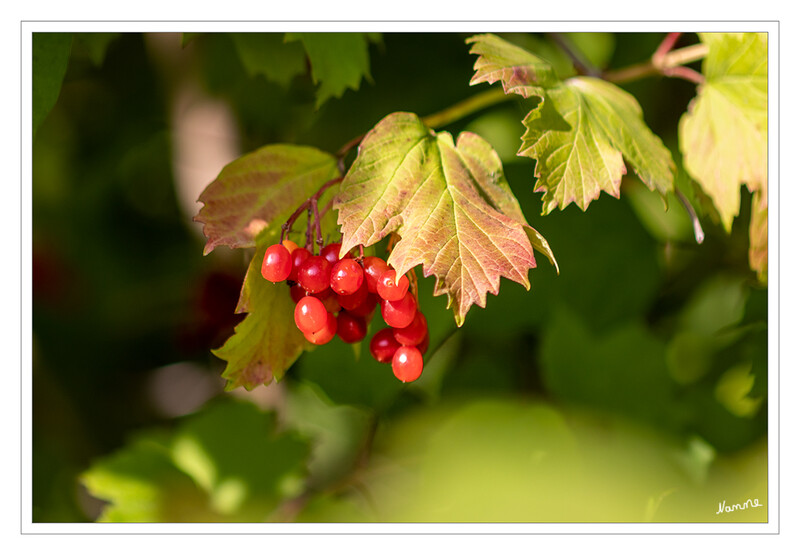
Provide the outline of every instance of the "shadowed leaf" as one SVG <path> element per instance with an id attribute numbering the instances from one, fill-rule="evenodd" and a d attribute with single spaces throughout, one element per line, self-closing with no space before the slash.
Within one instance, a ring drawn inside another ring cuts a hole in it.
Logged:
<path id="1" fill-rule="evenodd" d="M 336 159 L 331 155 L 312 147 L 278 144 L 263 147 L 228 164 L 214 181 L 204 190 L 198 199 L 205 204 L 194 219 L 204 224 L 203 231 L 208 240 L 203 253 L 208 255 L 216 246 L 224 245 L 234 248 L 254 247 L 256 235 L 268 227 L 278 229 L 291 214 L 299 206 L 326 182 L 338 176 Z"/>
<path id="2" fill-rule="evenodd" d="M 306 57 L 302 45 L 284 42 L 284 33 L 232 33 L 231 37 L 244 67 L 250 76 L 261 75 L 285 87 L 289 85 L 293 77 L 306 71 Z"/>
<path id="3" fill-rule="evenodd" d="M 526 98 L 541 95 L 540 87 L 550 87 L 556 85 L 559 81 L 550 63 L 519 47 L 491 34 L 472 36 L 466 40 L 467 44 L 473 44 L 470 54 L 477 54 L 480 58 L 474 63 L 475 74 L 471 80 L 470 85 L 486 82 L 490 84 L 500 81 L 506 94 L 512 93 L 521 95 Z"/>
<path id="4" fill-rule="evenodd" d="M 311 72 L 314 83 L 319 84 L 317 95 L 317 108 L 327 100 L 332 97 L 340 98 L 347 88 L 358 91 L 362 78 L 371 79 L 369 71 L 369 41 L 375 37 L 362 33 L 286 33 L 286 41 L 298 40 L 302 41 L 311 64 Z"/>
<path id="5" fill-rule="evenodd" d="M 67 68 L 72 42 L 72 35 L 68 33 L 34 33 L 32 39 L 32 90 L 33 136 L 35 137 L 37 130 L 55 104 L 59 96 L 64 76 Z"/>

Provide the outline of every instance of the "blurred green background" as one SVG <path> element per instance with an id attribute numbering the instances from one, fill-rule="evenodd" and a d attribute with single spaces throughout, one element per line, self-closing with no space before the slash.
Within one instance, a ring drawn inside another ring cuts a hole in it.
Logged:
<path id="1" fill-rule="evenodd" d="M 484 310 L 474 306 L 458 331 L 442 297 L 433 298 L 431 279 L 421 280 L 422 307 L 430 325 L 432 346 L 422 379 L 405 386 L 387 368 L 337 340 L 302 356 L 280 383 L 248 392 L 222 393 L 224 363 L 209 352 L 223 343 L 241 317 L 233 314 L 250 253 L 221 248 L 204 258 L 201 226 L 192 222 L 198 194 L 232 158 L 268 143 L 308 144 L 333 152 L 393 111 L 431 114 L 488 87 L 468 87 L 474 61 L 461 34 L 372 34 L 362 37 L 368 71 L 338 97 L 313 72 L 297 42 L 285 44 L 280 35 L 106 34 L 34 35 L 33 252 L 33 522 L 151 521 L 452 522 L 682 522 L 767 521 L 767 294 L 747 266 L 747 201 L 729 236 L 704 215 L 705 243 L 695 244 L 689 219 L 673 196 L 669 210 L 634 177 L 624 179 L 620 201 L 604 195 L 583 213 L 573 205 L 542 218 L 539 194 L 533 194 L 534 161 L 515 156 L 530 102 L 516 98 L 452 124 L 448 132 L 477 131 L 496 148 L 528 221 L 547 238 L 559 263 L 560 275 L 539 255 L 530 291 L 506 280 Z M 642 105 L 646 122 L 677 155 L 677 122 L 696 92 L 692 83 L 653 76 L 624 86 Z M 573 34 L 569 37 L 600 68 L 617 68 L 648 59 L 663 34 Z M 550 60 L 564 76 L 572 65 L 547 35 L 503 35 Z M 717 514 L 719 503 L 741 503 L 756 498 L 763 507 Z M 689 179 L 681 172 L 678 186 L 694 199 Z M 697 42 L 690 33 L 677 46 Z"/>

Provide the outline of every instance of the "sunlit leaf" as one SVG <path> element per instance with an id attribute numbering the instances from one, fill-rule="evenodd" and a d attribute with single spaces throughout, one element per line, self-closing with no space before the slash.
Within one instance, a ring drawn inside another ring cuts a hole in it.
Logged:
<path id="1" fill-rule="evenodd" d="M 604 191 L 618 198 L 621 179 L 626 172 L 624 158 L 648 187 L 664 195 L 673 189 L 674 164 L 669 151 L 644 122 L 641 109 L 635 98 L 618 87 L 601 79 L 586 77 L 574 77 L 561 82 L 548 62 L 493 35 L 479 35 L 466 40 L 474 45 L 470 52 L 479 55 L 471 84 L 500 81 L 506 93 L 514 93 L 526 97 L 539 97 L 542 101 L 522 120 L 526 128 L 518 154 L 536 159 L 537 192 L 544 192 L 543 213 L 548 213 L 557 207 L 564 208 L 573 201 L 583 210 Z"/>
<path id="2" fill-rule="evenodd" d="M 559 81 L 550 63 L 535 55 L 492 34 L 484 34 L 468 38 L 466 42 L 473 45 L 469 52 L 480 56 L 474 65 L 475 73 L 469 84 L 473 85 L 483 82 L 493 83 L 499 80 L 506 94 L 513 93 L 527 98 L 531 96 L 540 96 L 540 87 L 548 87 L 556 85 Z"/>
<path id="3" fill-rule="evenodd" d="M 278 229 L 296 208 L 328 181 L 338 176 L 337 161 L 332 155 L 311 147 L 282 144 L 264 146 L 229 163 L 199 197 L 199 201 L 205 203 L 194 220 L 204 224 L 203 231 L 208 240 L 203 253 L 208 254 L 217 246 L 224 245 L 234 248 L 255 247 L 255 237 L 266 228 Z"/>
<path id="4" fill-rule="evenodd" d="M 698 87 L 698 94 L 680 120 L 679 127 L 680 148 L 683 154 L 686 170 L 701 186 L 713 201 L 720 214 L 724 228 L 730 232 L 733 218 L 740 213 L 740 186 L 745 183 L 751 191 L 756 191 L 767 184 L 767 34 L 747 33 L 708 33 L 700 35 L 702 41 L 708 45 L 709 51 L 703 63 L 705 82 Z"/>
<path id="5" fill-rule="evenodd" d="M 618 198 L 621 178 L 627 171 L 622 157 L 633 167 L 644 184 L 664 195 L 672 190 L 674 165 L 670 154 L 659 138 L 651 132 L 643 121 L 641 109 L 633 97 L 614 85 L 599 79 L 587 77 L 575 77 L 543 93 L 544 99 L 523 121 L 527 129 L 519 153 L 537 160 L 536 175 L 539 179 L 535 191 L 545 193 L 543 200 L 543 212 L 548 213 L 557 207 L 563 208 L 573 201 L 583 210 L 604 191 Z"/>
<path id="6" fill-rule="evenodd" d="M 461 325 L 468 310 L 474 304 L 485 306 L 487 292 L 498 294 L 500 277 L 505 277 L 529 287 L 527 271 L 535 266 L 531 242 L 526 233 L 529 227 L 503 175 L 499 157 L 483 139 L 471 133 L 462 133 L 455 144 L 450 133 L 433 134 L 415 114 L 394 113 L 381 120 L 367 135 L 360 145 L 358 156 L 345 177 L 335 204 L 343 234 L 342 249 L 346 250 L 361 244 L 367 247 L 394 232 L 400 237 L 387 261 L 401 274 L 420 264 L 424 275 L 437 277 L 434 295 L 446 294 L 455 314 L 456 324 Z M 540 249 L 546 244 L 539 235 Z"/>
<path id="7" fill-rule="evenodd" d="M 249 390 L 261 384 L 267 385 L 274 379 L 280 380 L 286 371 L 302 352 L 307 343 L 303 335 L 297 328 L 293 321 L 294 306 L 286 283 L 271 283 L 264 279 L 260 272 L 261 264 L 267 245 L 257 249 L 248 269 L 236 313 L 248 312 L 246 318 L 236 326 L 234 333 L 221 348 L 212 351 L 215 355 L 228 362 L 222 375 L 227 381 L 226 390 L 242 386 Z"/>

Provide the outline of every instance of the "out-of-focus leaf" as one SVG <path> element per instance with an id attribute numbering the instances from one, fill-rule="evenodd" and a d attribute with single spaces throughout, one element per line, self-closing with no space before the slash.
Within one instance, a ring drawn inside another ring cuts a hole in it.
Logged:
<path id="1" fill-rule="evenodd" d="M 699 38 L 710 47 L 703 64 L 705 82 L 698 87 L 698 93 L 679 123 L 679 139 L 686 169 L 712 199 L 720 214 L 724 228 L 730 232 L 733 219 L 740 212 L 740 186 L 745 183 L 751 191 L 759 190 L 767 184 L 767 35 L 763 33 L 702 33 Z"/>
<path id="2" fill-rule="evenodd" d="M 369 41 L 373 38 L 361 33 L 304 33 L 287 33 L 286 41 L 298 40 L 302 41 L 311 64 L 311 72 L 314 83 L 319 84 L 317 95 L 317 108 L 331 97 L 340 98 L 347 88 L 358 91 L 362 78 L 371 79 L 369 68 Z"/>
<path id="3" fill-rule="evenodd" d="M 606 332 L 598 336 L 591 333 L 578 318 L 565 309 L 559 309 L 554 314 L 544 333 L 541 350 L 542 378 L 546 389 L 561 400 L 603 408 L 653 423 L 670 424 L 670 407 L 674 393 L 665 362 L 665 345 L 641 324 L 631 323 Z"/>
<path id="4" fill-rule="evenodd" d="M 751 217 L 749 233 L 750 240 L 749 251 L 749 262 L 750 266 L 757 274 L 760 281 L 765 284 L 767 283 L 768 273 L 768 220 L 767 197 L 766 186 L 764 189 L 756 192 L 753 196 L 752 200 Z"/>
<path id="5" fill-rule="evenodd" d="M 92 63 L 96 66 L 101 66 L 104 62 L 109 44 L 119 37 L 119 33 L 80 33 L 74 35 L 75 40 L 81 43 L 87 50 Z"/>
<path id="6" fill-rule="evenodd" d="M 301 44 L 285 42 L 283 33 L 232 33 L 231 37 L 244 67 L 251 76 L 261 75 L 286 87 L 296 75 L 304 73 L 306 69 L 306 56 Z"/>
<path id="7" fill-rule="evenodd" d="M 72 35 L 68 33 L 47 33 L 38 32 L 32 34 L 32 125 L 34 139 L 39 127 L 54 106 L 59 96 L 63 80 L 66 72 L 72 44 Z"/>
<path id="8" fill-rule="evenodd" d="M 227 380 L 226 391 L 241 386 L 249 390 L 261 384 L 268 385 L 274 378 L 280 380 L 285 372 L 300 355 L 305 347 L 309 345 L 294 323 L 294 304 L 285 283 L 272 283 L 263 278 L 260 269 L 266 248 L 266 244 L 257 250 L 248 268 L 236 313 L 248 312 L 246 318 L 236 326 L 234 333 L 223 346 L 211 352 L 228 363 L 222 375 Z"/>
<path id="9" fill-rule="evenodd" d="M 205 408 L 185 421 L 176 431 L 171 442 L 171 456 L 175 466 L 190 476 L 208 496 L 208 504 L 221 515 L 234 516 L 241 521 L 263 521 L 277 506 L 280 500 L 298 495 L 305 477 L 305 461 L 309 451 L 306 443 L 294 435 L 276 433 L 274 415 L 261 412 L 254 404 L 243 402 L 232 402 L 228 400 Z"/>
<path id="10" fill-rule="evenodd" d="M 105 522 L 261 522 L 268 519 L 280 502 L 298 494 L 304 477 L 308 445 L 294 435 L 276 432 L 274 417 L 257 409 L 254 404 L 227 400 L 211 405 L 184 419 L 173 434 L 148 432 L 108 456 L 97 461 L 81 477 L 91 495 L 108 502 L 98 520 Z"/>
<path id="11" fill-rule="evenodd" d="M 529 287 L 528 270 L 536 266 L 531 242 L 526 233 L 529 227 L 503 174 L 500 159 L 488 143 L 473 133 L 461 133 L 455 145 L 449 132 L 435 134 L 414 114 L 398 112 L 385 117 L 369 132 L 360 145 L 358 155 L 342 184 L 334 208 L 338 209 L 343 238 L 342 249 L 347 250 L 361 244 L 368 247 L 394 232 L 401 237 L 387 260 L 401 275 L 421 263 L 424 276 L 434 275 L 436 279 L 435 295 L 446 294 L 458 325 L 462 325 L 468 309 L 474 304 L 485 307 L 487 292 L 498 294 L 500 277 L 505 277 Z"/>
<path id="12" fill-rule="evenodd" d="M 114 453 L 95 462 L 82 476 L 82 481 L 92 496 L 108 502 L 97 521 L 103 522 L 178 522 L 215 520 L 214 514 L 205 507 L 205 496 L 187 475 L 173 465 L 168 439 L 158 434 L 150 434 L 138 438 Z"/>
<path id="13" fill-rule="evenodd" d="M 217 178 L 204 190 L 199 199 L 204 205 L 194 219 L 203 224 L 203 231 L 208 239 L 203 253 L 208 254 L 217 246 L 224 245 L 234 248 L 254 247 L 256 236 L 267 228 L 278 229 L 291 214 L 309 197 L 328 181 L 338 176 L 337 161 L 332 155 L 311 147 L 283 144 L 265 146 L 236 160 L 225 166 Z"/>
<path id="14" fill-rule="evenodd" d="M 762 397 L 753 398 L 749 396 L 755 382 L 755 377 L 751 372 L 751 365 L 746 363 L 730 369 L 721 376 L 715 388 L 715 398 L 732 413 L 739 417 L 745 418 L 754 416 L 758 411 L 763 401 Z"/>
<path id="15" fill-rule="evenodd" d="M 422 410 L 380 431 L 375 443 L 381 456 L 372 458 L 362 486 L 334 502 L 316 504 L 311 514 L 316 521 L 449 522 L 766 522 L 766 444 L 759 444 L 734 456 L 720 456 L 709 460 L 709 448 L 691 440 L 687 445 L 642 426 L 603 413 L 582 411 L 512 398 L 485 398 Z M 718 503 L 727 498 L 729 505 L 749 498 L 758 498 L 762 507 L 716 515 Z"/>

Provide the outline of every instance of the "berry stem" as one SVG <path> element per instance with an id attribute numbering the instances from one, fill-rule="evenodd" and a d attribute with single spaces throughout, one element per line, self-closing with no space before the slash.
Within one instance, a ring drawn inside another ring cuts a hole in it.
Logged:
<path id="1" fill-rule="evenodd" d="M 296 220 L 304 210 L 309 209 L 312 199 L 318 200 L 325 191 L 332 186 L 339 183 L 343 180 L 342 176 L 330 180 L 325 183 L 310 197 L 303 202 L 287 220 L 282 226 L 281 241 L 282 242 Z M 326 206 L 322 213 L 323 216 L 330 206 Z M 307 248 L 310 241 L 308 234 L 306 248 Z M 332 201 L 328 203 L 332 206 Z"/>

